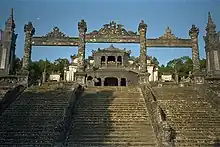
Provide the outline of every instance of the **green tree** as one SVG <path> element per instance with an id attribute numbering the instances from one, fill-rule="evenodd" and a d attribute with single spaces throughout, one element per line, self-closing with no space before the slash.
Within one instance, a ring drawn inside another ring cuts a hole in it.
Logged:
<path id="1" fill-rule="evenodd" d="M 158 66 L 159 64 L 159 62 L 157 58 L 155 57 L 154 56 L 152 60 L 153 64 L 154 64 Z"/>
<path id="2" fill-rule="evenodd" d="M 200 59 L 200 69 L 206 69 L 206 59 L 202 58 L 204 59 Z"/>
<path id="3" fill-rule="evenodd" d="M 54 71 L 62 73 L 61 74 L 62 79 L 64 75 L 64 67 L 71 65 L 70 64 L 68 59 L 64 58 L 65 59 L 59 58 L 55 60 L 54 63 Z"/>

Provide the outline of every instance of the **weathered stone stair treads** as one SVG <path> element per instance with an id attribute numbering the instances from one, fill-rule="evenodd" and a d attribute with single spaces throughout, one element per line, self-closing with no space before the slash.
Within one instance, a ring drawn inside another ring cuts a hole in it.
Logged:
<path id="1" fill-rule="evenodd" d="M 200 95 L 191 87 L 183 87 L 173 88 L 164 87 L 160 88 L 154 88 L 154 89 L 158 95 L 157 99 L 160 105 L 165 111 L 167 118 L 167 120 L 171 126 L 176 132 L 176 136 L 175 143 L 177 147 L 204 147 L 213 146 L 218 143 L 220 143 L 219 138 L 220 140 L 220 114 L 204 96 Z"/>
<path id="2" fill-rule="evenodd" d="M 18 100 L 14 101 L 2 114 L 0 117 L 0 146 L 6 146 L 4 147 L 14 146 L 18 147 L 29 146 L 37 146 L 48 147 L 53 145 L 55 135 L 54 133 L 54 129 L 57 125 L 57 122 L 62 119 L 63 114 L 65 109 L 68 105 L 70 96 L 72 92 L 65 89 L 56 90 L 49 87 L 37 87 L 39 88 L 28 89 L 20 96 Z"/>
<path id="3" fill-rule="evenodd" d="M 92 146 L 132 146 L 151 147 L 156 146 L 156 139 L 148 113 L 146 107 L 144 100 L 141 94 L 139 89 L 134 87 L 93 87 L 86 89 L 83 95 L 79 100 L 75 108 L 73 116 L 72 128 L 67 140 L 67 146 L 76 147 L 81 146 L 85 147 Z"/>

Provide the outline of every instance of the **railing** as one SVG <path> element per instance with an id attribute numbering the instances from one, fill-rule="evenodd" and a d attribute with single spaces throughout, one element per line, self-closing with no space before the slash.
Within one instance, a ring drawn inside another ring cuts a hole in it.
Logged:
<path id="1" fill-rule="evenodd" d="M 166 119 L 166 114 L 159 104 L 158 105 L 157 97 L 150 86 L 151 85 L 142 85 L 141 88 L 145 101 L 148 112 L 149 112 L 152 123 L 153 128 L 157 138 L 158 146 L 161 147 L 174 147 L 174 140 L 176 135 L 175 130 L 171 128 Z"/>

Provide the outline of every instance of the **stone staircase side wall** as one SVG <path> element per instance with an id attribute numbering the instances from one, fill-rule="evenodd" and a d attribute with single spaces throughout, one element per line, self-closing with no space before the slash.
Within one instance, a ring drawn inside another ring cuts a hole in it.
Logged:
<path id="1" fill-rule="evenodd" d="M 57 134 L 55 138 L 55 142 L 54 146 L 57 147 L 63 146 L 70 130 L 71 128 L 72 117 L 74 109 L 75 106 L 78 100 L 81 96 L 82 92 L 83 94 L 84 89 L 81 85 L 77 84 L 74 84 L 71 90 L 73 90 L 72 94 L 70 96 L 69 103 L 67 107 L 64 110 L 63 116 L 61 120 L 60 120 L 58 124 L 55 128 L 55 134 Z"/>
<path id="2" fill-rule="evenodd" d="M 195 86 L 195 89 L 199 94 L 200 95 L 207 99 L 211 104 L 212 102 L 212 104 L 220 113 L 220 93 L 219 95 L 218 91 L 213 90 L 213 86 L 218 89 L 219 89 L 220 92 L 220 85 L 214 85 L 206 84 L 202 84 L 204 85 L 199 85 Z"/>
<path id="3" fill-rule="evenodd" d="M 26 88 L 24 85 L 19 85 L 15 87 L 16 88 L 11 89 L 5 94 L 3 98 L 0 102 L 0 113 L 1 115 L 3 111 L 12 103 L 19 97 Z"/>
<path id="4" fill-rule="evenodd" d="M 149 85 L 143 85 L 142 87 L 141 85 L 141 90 L 144 97 L 147 109 L 150 116 L 153 128 L 157 138 L 157 146 L 160 147 L 174 147 L 173 139 L 171 139 L 173 134 L 171 131 L 172 129 L 167 122 L 165 114 L 163 110 L 159 105 L 156 98 L 157 94 L 156 96 L 153 91 Z"/>

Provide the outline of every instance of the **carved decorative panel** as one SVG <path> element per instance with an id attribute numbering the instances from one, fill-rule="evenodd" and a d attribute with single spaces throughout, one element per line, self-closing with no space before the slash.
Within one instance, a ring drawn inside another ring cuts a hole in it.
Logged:
<path id="1" fill-rule="evenodd" d="M 109 24 L 105 24 L 99 31 L 96 30 L 86 35 L 102 36 L 136 36 L 137 34 L 137 32 L 128 31 L 122 26 L 124 25 L 118 24 L 117 24 L 113 21 L 112 20 Z"/>
<path id="2" fill-rule="evenodd" d="M 214 60 L 215 70 L 220 70 L 219 64 L 218 51 L 216 50 L 213 51 L 214 56 Z"/>
<path id="3" fill-rule="evenodd" d="M 173 34 L 171 29 L 168 27 L 167 27 L 165 31 L 164 35 L 163 35 L 157 39 L 178 39 L 178 37 L 177 37 Z"/>
<path id="4" fill-rule="evenodd" d="M 52 31 L 48 33 L 44 36 L 42 37 L 51 38 L 69 38 L 66 36 L 67 35 L 60 31 L 60 29 L 58 27 L 54 27 Z"/>
<path id="5" fill-rule="evenodd" d="M 78 42 L 79 38 L 77 37 L 60 38 L 54 39 L 56 38 L 52 38 L 38 37 L 33 37 L 32 40 L 32 45 L 35 46 L 78 46 Z"/>
<path id="6" fill-rule="evenodd" d="M 90 33 L 86 34 L 86 42 L 93 43 L 106 43 L 104 42 L 113 43 L 139 43 L 139 35 L 136 33 L 138 32 L 128 31 L 120 24 L 117 24 L 113 21 L 112 20 L 109 24 L 105 24 L 101 29 L 93 31 Z"/>

